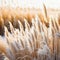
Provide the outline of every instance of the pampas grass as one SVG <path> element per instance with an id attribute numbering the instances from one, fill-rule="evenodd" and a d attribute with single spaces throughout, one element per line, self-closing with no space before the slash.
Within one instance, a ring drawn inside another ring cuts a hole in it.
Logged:
<path id="1" fill-rule="evenodd" d="M 24 25 L 21 21 L 21 20 L 14 18 L 15 19 L 17 19 L 15 20 L 13 22 L 13 19 L 8 20 L 7 20 L 9 27 L 9 28 L 7 27 L 3 24 L 2 24 L 4 28 L 4 36 L 0 36 L 0 50 L 3 54 L 4 53 L 5 56 L 10 60 L 51 60 L 60 59 L 59 57 L 60 55 L 59 56 L 60 52 L 60 40 L 59 42 L 60 38 L 60 25 L 58 21 L 59 21 L 58 17 L 55 18 L 55 17 L 50 18 L 48 17 L 45 5 L 44 6 L 44 13 L 46 14 L 42 14 L 40 18 L 39 15 L 35 14 L 35 17 L 34 18 L 29 17 L 27 20 L 25 17 L 22 19 L 24 23 Z M 15 27 L 18 23 L 19 28 L 15 28 L 14 25 Z M 32 24 L 30 25 L 28 20 L 30 19 L 31 18 L 30 23 Z M 7 19 L 6 17 L 8 16 L 3 15 L 5 16 L 4 19 L 6 18 Z M 15 13 L 13 16 L 15 17 L 14 15 L 16 15 Z M 10 16 L 11 18 L 11 15 L 9 15 Z M 8 15 L 7 13 L 6 15 Z M 17 22 L 15 21 L 17 20 Z M 10 29 L 10 33 L 9 31 Z"/>

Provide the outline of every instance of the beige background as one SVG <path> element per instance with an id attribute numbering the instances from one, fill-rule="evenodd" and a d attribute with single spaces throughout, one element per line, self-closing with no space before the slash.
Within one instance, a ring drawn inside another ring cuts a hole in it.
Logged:
<path id="1" fill-rule="evenodd" d="M 60 9 L 60 0 L 0 0 L 0 7 L 3 6 L 4 6 L 17 7 L 18 6 L 24 8 L 24 7 L 28 7 L 33 8 L 31 7 L 38 8 L 42 8 L 42 3 L 45 3 L 46 7 L 49 8 L 54 8 L 58 9 L 56 8 Z"/>

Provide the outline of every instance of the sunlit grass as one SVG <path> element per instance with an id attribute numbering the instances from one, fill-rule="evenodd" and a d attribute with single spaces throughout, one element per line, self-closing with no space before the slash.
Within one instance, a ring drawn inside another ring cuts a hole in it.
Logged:
<path id="1" fill-rule="evenodd" d="M 1 19 L 0 22 L 2 27 L 4 27 L 4 36 L 1 36 L 0 34 L 0 51 L 5 54 L 6 57 L 11 60 L 48 60 L 46 59 L 51 60 L 55 60 L 53 59 L 57 56 L 53 56 L 55 55 L 59 56 L 60 52 L 60 40 L 59 42 L 60 38 L 60 19 L 57 17 L 49 17 L 49 14 L 48 16 L 47 11 L 45 5 L 44 6 L 44 10 L 43 8 L 44 14 L 42 13 L 38 14 L 36 13 L 33 15 L 28 12 L 30 14 L 25 13 L 27 14 L 25 16 L 23 11 L 22 14 L 20 12 L 16 12 L 16 10 L 13 15 L 13 11 L 15 10 L 9 12 L 9 15 L 3 8 L 3 12 L 0 18 Z M 17 27 L 18 25 L 18 29 Z M 10 33 L 9 31 L 10 29 Z M 18 18 L 20 19 L 17 19 Z"/>

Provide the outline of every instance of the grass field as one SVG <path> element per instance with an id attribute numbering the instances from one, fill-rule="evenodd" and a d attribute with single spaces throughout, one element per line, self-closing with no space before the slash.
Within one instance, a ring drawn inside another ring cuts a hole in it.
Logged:
<path id="1" fill-rule="evenodd" d="M 33 9 L 26 8 L 28 9 L 24 8 L 25 9 L 19 8 L 14 9 L 12 8 L 0 8 L 0 50 L 2 54 L 3 52 L 3 56 L 4 55 L 10 60 L 60 60 L 60 10 L 48 9 L 46 9 L 45 4 L 43 10 L 32 8 Z"/>

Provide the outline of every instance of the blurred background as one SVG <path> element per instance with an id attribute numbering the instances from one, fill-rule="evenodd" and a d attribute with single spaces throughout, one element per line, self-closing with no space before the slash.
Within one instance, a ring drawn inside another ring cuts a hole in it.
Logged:
<path id="1" fill-rule="evenodd" d="M 49 8 L 60 9 L 60 0 L 0 0 L 0 7 L 3 6 L 4 6 L 17 7 L 17 6 L 20 7 L 25 8 L 23 7 L 28 7 L 33 8 L 31 7 L 38 8 L 42 8 L 42 4 L 44 3 L 48 9 Z"/>

